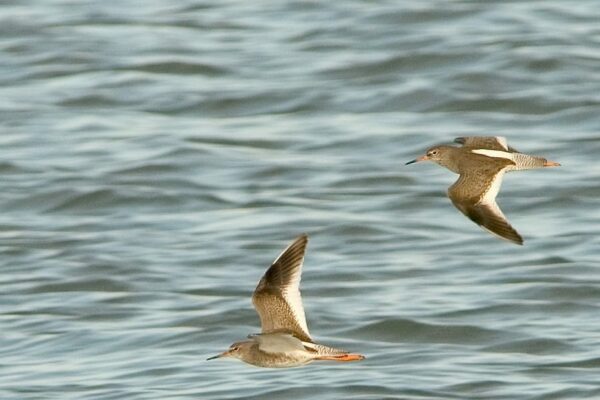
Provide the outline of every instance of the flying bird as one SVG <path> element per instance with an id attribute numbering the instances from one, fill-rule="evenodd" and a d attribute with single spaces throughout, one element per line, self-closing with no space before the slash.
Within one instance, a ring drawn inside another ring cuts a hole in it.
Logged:
<path id="1" fill-rule="evenodd" d="M 523 245 L 523 237 L 511 226 L 496 202 L 496 197 L 499 191 L 505 172 L 511 171 L 560 166 L 559 163 L 549 161 L 544 158 L 521 153 L 508 145 L 505 137 L 459 137 L 454 140 L 461 147 L 444 145 L 435 146 L 428 149 L 424 155 L 406 163 L 406 165 L 421 161 L 430 160 L 442 166 L 459 175 L 458 179 L 448 190 L 448 196 L 456 208 L 482 228 L 499 237 L 517 244 Z"/>
<path id="2" fill-rule="evenodd" d="M 248 336 L 247 340 L 240 341 L 232 344 L 229 349 L 218 355 L 208 358 L 208 360 L 225 357 L 237 358 L 249 364 L 260 367 L 281 368 L 301 366 L 317 360 L 345 361 L 356 361 L 364 359 L 364 355 L 356 354 L 315 343 L 308 330 L 299 287 L 304 256 L 309 237 L 304 234 L 295 239 L 275 260 L 260 280 L 251 299 L 261 321 L 261 333 Z"/>

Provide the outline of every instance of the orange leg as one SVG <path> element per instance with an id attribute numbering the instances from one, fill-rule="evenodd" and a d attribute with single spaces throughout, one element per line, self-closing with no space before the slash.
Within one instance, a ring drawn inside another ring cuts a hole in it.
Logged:
<path id="1" fill-rule="evenodd" d="M 320 356 L 315 359 L 318 360 L 323 360 L 338 361 L 342 362 L 357 361 L 362 360 L 365 358 L 363 355 L 357 354 L 344 354 L 342 355 L 324 356 Z"/>

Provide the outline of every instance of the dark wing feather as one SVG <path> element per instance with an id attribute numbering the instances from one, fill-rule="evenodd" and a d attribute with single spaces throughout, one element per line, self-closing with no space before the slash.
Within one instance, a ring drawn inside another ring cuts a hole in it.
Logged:
<path id="1" fill-rule="evenodd" d="M 481 168 L 472 169 L 460 175 L 459 179 L 449 188 L 448 195 L 455 207 L 474 222 L 490 232 L 502 238 L 521 245 L 524 241 L 519 234 L 509 223 L 497 204 L 495 199 L 499 190 L 506 167 L 514 164 L 511 160 L 503 159 L 491 159 L 485 163 L 481 163 Z"/>
<path id="2" fill-rule="evenodd" d="M 303 341 L 312 342 L 308 329 L 299 289 L 299 285 L 304 256 L 309 237 L 304 234 L 295 239 L 277 258 L 262 277 L 253 295 L 253 302 L 261 321 L 262 333 L 283 332 L 289 332 Z"/>
<path id="3" fill-rule="evenodd" d="M 515 153 L 519 151 L 507 145 L 507 140 L 503 137 L 497 137 L 493 136 L 485 137 L 481 137 L 459 137 L 454 140 L 457 144 L 458 143 L 462 144 L 464 148 L 473 149 L 484 149 L 501 151 L 505 151 Z"/>

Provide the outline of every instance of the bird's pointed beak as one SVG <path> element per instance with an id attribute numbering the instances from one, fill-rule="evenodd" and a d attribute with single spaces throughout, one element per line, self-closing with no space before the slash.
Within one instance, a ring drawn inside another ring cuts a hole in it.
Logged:
<path id="1" fill-rule="evenodd" d="M 422 161 L 428 160 L 427 154 L 422 156 L 417 158 L 406 163 L 405 165 L 407 165 Z"/>
<path id="2" fill-rule="evenodd" d="M 229 355 L 229 351 L 226 351 L 222 353 L 208 358 L 205 360 L 212 360 L 224 357 L 227 357 Z"/>

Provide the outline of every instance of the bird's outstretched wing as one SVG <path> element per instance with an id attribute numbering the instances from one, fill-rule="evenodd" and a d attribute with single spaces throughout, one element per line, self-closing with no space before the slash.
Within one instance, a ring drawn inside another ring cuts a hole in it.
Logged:
<path id="1" fill-rule="evenodd" d="M 476 137 L 461 137 L 455 138 L 454 142 L 462 144 L 464 148 L 473 149 L 482 149 L 502 151 L 514 153 L 518 153 L 518 151 L 512 147 L 508 146 L 507 142 L 505 137 L 495 136 L 483 137 L 485 136 L 478 136 Z"/>
<path id="2" fill-rule="evenodd" d="M 448 196 L 456 207 L 466 216 L 486 230 L 502 238 L 518 244 L 523 244 L 523 239 L 519 234 L 509 223 L 496 202 L 496 197 L 499 191 L 506 168 L 515 164 L 509 159 L 491 159 L 482 168 L 467 171 L 462 173 L 459 178 L 448 190 Z"/>
<path id="3" fill-rule="evenodd" d="M 312 342 L 307 325 L 301 297 L 299 287 L 304 256 L 309 237 L 304 234 L 297 238 L 279 255 L 260 280 L 252 296 L 253 303 L 261 321 L 262 333 L 289 332 L 302 341 Z"/>

